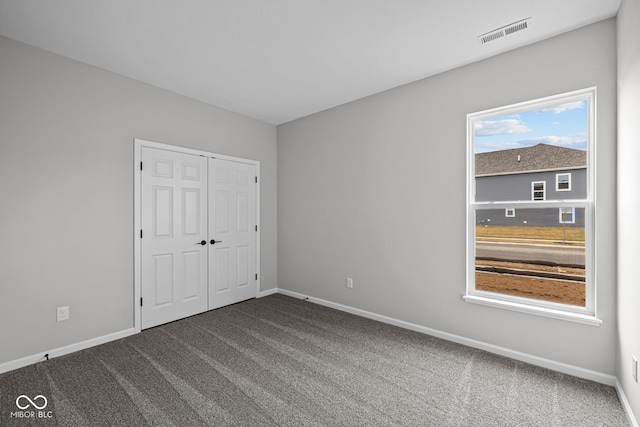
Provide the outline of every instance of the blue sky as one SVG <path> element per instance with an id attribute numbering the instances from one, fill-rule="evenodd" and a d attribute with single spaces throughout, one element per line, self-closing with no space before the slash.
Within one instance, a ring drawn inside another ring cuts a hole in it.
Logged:
<path id="1" fill-rule="evenodd" d="M 587 100 L 559 104 L 541 109 L 527 111 L 519 113 L 495 117 L 484 120 L 479 120 L 474 123 L 475 135 L 475 140 L 474 152 L 479 153 L 526 147 L 542 143 L 570 148 L 583 150 L 587 150 Z"/>

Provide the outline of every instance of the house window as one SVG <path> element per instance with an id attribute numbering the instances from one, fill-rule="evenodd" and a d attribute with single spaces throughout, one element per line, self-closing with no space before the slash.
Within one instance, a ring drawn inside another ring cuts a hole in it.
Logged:
<path id="1" fill-rule="evenodd" d="M 535 181 L 537 182 L 532 182 L 531 186 L 532 196 L 532 200 L 536 201 L 537 200 L 545 200 L 546 196 L 545 187 L 547 182 L 543 181 Z"/>
<path id="2" fill-rule="evenodd" d="M 467 287 L 464 299 L 470 302 L 591 324 L 600 324 L 595 312 L 594 239 L 594 196 L 595 110 L 596 88 L 592 88 L 474 113 L 467 115 L 468 164 L 467 219 Z M 555 191 L 548 189 L 546 183 L 555 180 Z M 578 193 L 570 192 L 573 186 L 580 189 Z"/>
<path id="3" fill-rule="evenodd" d="M 575 224 L 575 208 L 569 207 L 565 207 L 567 208 L 559 208 L 559 223 L 562 224 Z"/>
<path id="4" fill-rule="evenodd" d="M 571 191 L 571 173 L 562 173 L 560 174 L 556 174 L 556 191 Z"/>

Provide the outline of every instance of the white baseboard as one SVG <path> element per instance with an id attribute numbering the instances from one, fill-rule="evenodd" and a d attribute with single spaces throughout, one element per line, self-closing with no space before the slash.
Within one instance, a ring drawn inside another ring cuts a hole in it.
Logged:
<path id="1" fill-rule="evenodd" d="M 367 318 L 411 330 L 440 338 L 517 360 L 566 374 L 612 386 L 616 386 L 616 377 L 614 376 L 563 363 L 502 347 L 480 341 L 467 338 L 385 316 L 325 300 L 278 288 L 278 293 L 300 299 L 306 299 L 311 302 Z"/>
<path id="2" fill-rule="evenodd" d="M 591 370 L 547 359 L 521 352 L 452 334 L 385 316 L 333 302 L 278 288 L 278 293 L 332 308 L 367 318 L 411 330 L 493 353 L 570 375 L 615 387 L 622 406 L 632 427 L 640 427 L 622 387 L 617 377 Z"/>
<path id="3" fill-rule="evenodd" d="M 268 296 L 274 294 L 278 293 L 278 288 L 273 288 L 268 290 L 259 292 L 257 297 L 260 298 Z"/>
<path id="4" fill-rule="evenodd" d="M 615 383 L 615 387 L 620 401 L 624 409 L 630 423 L 631 427 L 639 427 L 639 424 L 633 413 L 632 409 L 626 396 L 623 389 L 622 385 L 616 377 Z"/>
<path id="5" fill-rule="evenodd" d="M 50 350 L 46 350 L 39 353 L 0 364 L 0 374 L 40 362 L 45 360 L 44 354 L 48 354 L 50 359 L 85 349 L 105 343 L 126 337 L 140 332 L 133 328 L 98 337 Z M 278 288 L 272 288 L 258 293 L 258 298 L 269 296 L 278 292 Z"/>
<path id="6" fill-rule="evenodd" d="M 0 374 L 14 370 L 43 361 L 45 359 L 44 355 L 48 353 L 49 359 L 62 356 L 74 352 L 82 350 L 132 335 L 136 333 L 134 328 L 128 329 L 94 338 L 69 345 L 46 351 L 36 354 L 0 364 Z"/>

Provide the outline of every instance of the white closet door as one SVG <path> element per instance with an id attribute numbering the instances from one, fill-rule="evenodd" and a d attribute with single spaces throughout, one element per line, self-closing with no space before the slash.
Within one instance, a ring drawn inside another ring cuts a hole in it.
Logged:
<path id="1" fill-rule="evenodd" d="M 209 310 L 253 298 L 257 296 L 256 260 L 256 166 L 227 160 L 209 159 Z"/>
<path id="2" fill-rule="evenodd" d="M 142 292 L 141 325 L 144 329 L 206 311 L 208 307 L 207 260 L 208 243 L 207 238 L 207 161 L 205 157 L 143 147 L 142 152 L 143 165 L 141 182 L 142 250 Z"/>

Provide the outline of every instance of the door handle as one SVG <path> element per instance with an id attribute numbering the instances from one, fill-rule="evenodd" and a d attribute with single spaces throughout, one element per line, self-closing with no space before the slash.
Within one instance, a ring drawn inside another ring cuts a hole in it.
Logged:
<path id="1" fill-rule="evenodd" d="M 203 245 L 203 246 L 207 244 L 206 240 L 202 240 L 200 243 L 196 243 L 202 245 Z"/>
<path id="2" fill-rule="evenodd" d="M 217 241 L 213 239 L 209 242 L 213 245 L 216 243 L 220 243 L 223 241 Z"/>

